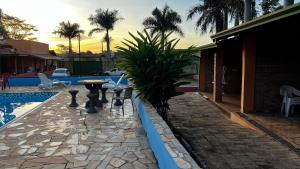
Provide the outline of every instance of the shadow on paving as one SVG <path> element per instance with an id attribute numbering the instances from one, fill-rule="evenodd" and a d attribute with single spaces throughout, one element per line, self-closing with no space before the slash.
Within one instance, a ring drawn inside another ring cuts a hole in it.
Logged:
<path id="1" fill-rule="evenodd" d="M 251 169 L 255 168 L 278 169 L 291 169 L 300 168 L 300 159 L 299 155 L 271 137 L 267 134 L 243 127 L 233 122 L 218 108 L 212 103 L 196 93 L 186 93 L 186 94 L 173 98 L 170 102 L 170 107 L 169 118 L 171 122 L 173 130 L 181 137 L 182 137 L 181 142 L 187 142 L 186 146 L 194 157 L 197 162 L 204 168 L 216 169 L 220 168 L 224 169 L 239 168 L 247 168 Z"/>

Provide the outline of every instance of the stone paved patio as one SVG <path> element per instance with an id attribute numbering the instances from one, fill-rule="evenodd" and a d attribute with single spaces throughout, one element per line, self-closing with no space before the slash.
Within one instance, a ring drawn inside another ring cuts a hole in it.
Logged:
<path id="1" fill-rule="evenodd" d="M 187 94 L 173 98 L 170 102 L 170 116 L 171 122 L 177 131 L 190 145 L 197 161 L 200 161 L 204 168 L 219 169 L 244 168 L 252 169 L 256 168 L 271 169 L 293 169 L 300 168 L 300 159 L 299 155 L 284 145 L 275 140 L 267 134 L 243 127 L 229 120 L 225 114 L 212 103 L 208 101 L 198 94 L 196 93 L 187 93 Z"/>
<path id="2" fill-rule="evenodd" d="M 82 87 L 75 87 L 80 90 L 78 97 L 78 102 L 81 106 L 76 109 L 70 108 L 67 106 L 70 102 L 70 94 L 65 90 L 61 92 L 55 99 L 43 105 L 38 109 L 10 125 L 6 128 L 0 131 L 0 168 L 31 168 L 38 169 L 42 168 L 46 169 L 83 168 L 92 169 L 96 168 L 103 169 L 105 168 L 110 169 L 116 168 L 129 169 L 157 168 L 156 160 L 150 148 L 142 126 L 135 112 L 133 113 L 130 101 L 127 101 L 125 105 L 125 116 L 123 117 L 121 109 L 115 107 L 112 112 L 109 112 L 109 104 L 104 105 L 104 109 L 100 113 L 94 114 L 87 114 L 83 106 L 86 99 L 87 90 Z M 11 88 L 8 92 L 38 91 L 38 88 Z M 107 98 L 111 98 L 111 93 L 108 93 Z"/>

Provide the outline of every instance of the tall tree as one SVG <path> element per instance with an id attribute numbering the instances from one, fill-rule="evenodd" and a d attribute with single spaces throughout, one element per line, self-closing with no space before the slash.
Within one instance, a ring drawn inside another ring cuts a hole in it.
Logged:
<path id="1" fill-rule="evenodd" d="M 9 38 L 17 40 L 36 40 L 36 37 L 34 37 L 34 33 L 38 31 L 35 26 L 34 26 L 30 24 L 26 23 L 26 21 L 13 16 L 8 15 L 1 12 L 0 30 L 6 39 Z"/>
<path id="2" fill-rule="evenodd" d="M 118 10 L 114 10 L 110 11 L 109 10 L 97 9 L 95 15 L 91 15 L 89 18 L 90 24 L 94 26 L 96 26 L 97 27 L 93 29 L 89 32 L 89 36 L 91 36 L 93 33 L 98 32 L 106 31 L 105 38 L 106 36 L 107 50 L 108 51 L 110 51 L 110 40 L 109 31 L 114 29 L 116 22 L 121 20 L 124 19 L 120 17 L 119 14 Z"/>
<path id="3" fill-rule="evenodd" d="M 72 48 L 71 39 L 72 39 L 79 36 L 81 34 L 79 33 L 84 33 L 84 31 L 80 29 L 80 27 L 78 23 L 73 23 L 73 24 L 68 21 L 66 22 L 60 22 L 58 27 L 59 28 L 52 33 L 57 34 L 61 37 L 68 38 L 69 42 L 69 53 L 72 53 Z"/>
<path id="4" fill-rule="evenodd" d="M 245 0 L 244 3 L 244 21 L 246 22 L 251 20 L 257 16 L 256 4 L 256 0 Z"/>
<path id="5" fill-rule="evenodd" d="M 180 23 L 182 23 L 182 20 L 180 15 L 175 11 L 171 9 L 170 8 L 170 7 L 166 5 L 162 10 L 156 8 L 152 11 L 152 15 L 151 17 L 147 17 L 143 22 L 143 24 L 146 29 L 150 29 L 150 33 L 152 36 L 157 33 L 160 34 L 162 40 L 161 41 L 163 47 L 164 45 L 164 41 L 166 34 L 166 33 L 173 32 L 177 33 L 182 36 L 184 35 L 182 30 L 179 26 Z"/>
<path id="6" fill-rule="evenodd" d="M 239 25 L 241 21 L 244 21 L 244 0 L 228 0 L 228 4 L 227 8 L 229 9 L 230 20 L 231 22 L 234 18 L 234 26 L 235 26 Z"/>
<path id="7" fill-rule="evenodd" d="M 270 13 L 276 10 L 280 6 L 279 4 L 279 0 L 262 0 L 260 4 L 260 5 L 262 9 L 263 15 Z"/>
<path id="8" fill-rule="evenodd" d="M 2 23 L 3 13 L 2 15 L 2 11 L 0 8 L 0 39 L 1 37 L 0 41 L 2 39 L 7 39 L 8 37 L 7 31 L 5 29 Z"/>
<path id="9" fill-rule="evenodd" d="M 252 0 L 245 0 L 244 5 L 245 3 L 244 8 L 244 18 L 246 22 L 251 20 L 252 18 L 252 11 L 251 13 L 252 7 L 251 8 L 252 4 Z"/>
<path id="10" fill-rule="evenodd" d="M 210 27 L 210 32 L 219 32 L 223 30 L 224 15 L 223 12 L 224 7 L 226 7 L 227 9 L 226 0 L 200 0 L 200 3 L 194 6 L 189 10 L 187 18 L 188 20 L 193 18 L 195 14 L 199 14 L 200 16 L 196 23 L 196 28 L 200 27 L 201 31 L 205 34 Z"/>
<path id="11" fill-rule="evenodd" d="M 284 0 L 284 7 L 286 7 L 290 5 L 293 5 L 294 4 L 294 0 Z"/>

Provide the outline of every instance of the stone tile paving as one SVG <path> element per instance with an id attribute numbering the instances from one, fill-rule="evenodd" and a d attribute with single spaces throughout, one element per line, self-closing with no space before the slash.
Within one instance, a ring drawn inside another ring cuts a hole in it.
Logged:
<path id="1" fill-rule="evenodd" d="M 256 113 L 258 114 L 247 114 L 247 116 L 254 120 L 259 124 L 267 128 L 282 138 L 286 140 L 291 144 L 297 149 L 300 150 L 300 121 L 299 117 L 294 117 L 286 118 L 282 115 L 278 114 L 263 114 Z"/>
<path id="2" fill-rule="evenodd" d="M 257 168 L 270 169 L 293 169 L 300 168 L 300 157 L 295 152 L 278 142 L 268 135 L 261 132 L 258 132 L 241 126 L 229 120 L 227 116 L 212 103 L 203 98 L 203 97 L 196 93 L 189 93 L 173 98 L 170 102 L 170 106 L 171 110 L 169 114 L 171 122 L 176 130 L 190 145 L 197 161 L 200 161 L 204 168 L 209 168 L 213 169 L 217 168 L 228 169 L 246 168 L 251 169 Z"/>
<path id="3" fill-rule="evenodd" d="M 70 102 L 70 96 L 66 89 L 54 99 L 43 105 L 38 109 L 29 114 L 0 131 L 0 168 L 19 168 L 50 169 L 79 168 L 96 169 L 112 169 L 116 168 L 127 169 L 132 169 L 157 168 L 156 160 L 150 148 L 142 126 L 136 114 L 132 112 L 132 108 L 129 100 L 125 105 L 125 116 L 123 117 L 121 109 L 115 107 L 112 112 L 109 112 L 109 104 L 104 105 L 104 109 L 100 113 L 94 114 L 87 114 L 83 106 L 86 99 L 87 90 L 82 87 L 75 87 L 80 90 L 78 97 L 78 102 L 81 106 L 76 109 L 70 108 L 67 106 Z M 37 91 L 37 88 L 30 88 L 13 88 L 5 92 L 14 92 Z M 107 98 L 111 98 L 111 93 L 109 93 Z"/>

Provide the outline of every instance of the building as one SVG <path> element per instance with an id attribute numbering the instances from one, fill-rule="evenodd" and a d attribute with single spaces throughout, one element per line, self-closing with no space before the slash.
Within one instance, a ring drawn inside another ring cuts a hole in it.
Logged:
<path id="1" fill-rule="evenodd" d="M 282 100 L 279 91 L 281 85 L 291 85 L 300 89 L 300 61 L 299 43 L 300 31 L 300 4 L 296 4 L 266 15 L 265 15 L 227 30 L 218 33 L 210 36 L 214 43 L 200 47 L 201 55 L 200 61 L 199 86 L 202 93 L 212 98 L 213 101 L 221 103 L 226 106 L 231 107 L 233 111 L 237 111 L 245 113 L 259 112 L 272 113 L 279 113 Z"/>
<path id="2" fill-rule="evenodd" d="M 10 39 L 1 41 L 0 48 L 0 63 L 1 67 L 0 69 L 0 73 L 7 72 L 15 74 L 20 74 L 25 73 L 29 71 L 33 71 L 37 72 L 42 71 L 46 71 L 47 68 L 53 65 L 57 64 L 57 62 L 60 58 L 54 55 L 49 53 L 49 45 L 47 44 L 33 41 L 21 40 L 15 40 Z"/>

